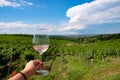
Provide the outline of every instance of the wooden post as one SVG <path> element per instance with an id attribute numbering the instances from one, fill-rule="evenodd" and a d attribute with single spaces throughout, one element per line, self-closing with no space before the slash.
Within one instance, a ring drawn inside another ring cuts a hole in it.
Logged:
<path id="1" fill-rule="evenodd" d="M 118 59 L 120 58 L 117 48 L 116 51 Z"/>

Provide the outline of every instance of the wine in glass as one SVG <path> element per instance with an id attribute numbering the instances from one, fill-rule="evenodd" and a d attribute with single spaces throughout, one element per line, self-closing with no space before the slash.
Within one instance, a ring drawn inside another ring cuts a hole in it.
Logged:
<path id="1" fill-rule="evenodd" d="M 49 47 L 49 38 L 47 34 L 34 34 L 33 41 L 33 48 L 38 52 L 39 52 L 40 57 L 41 59 L 43 52 L 44 54 L 45 50 L 46 52 Z M 36 71 L 39 73 L 37 74 L 43 75 L 47 75 L 49 71 L 44 69 L 45 70 L 40 70 Z"/>

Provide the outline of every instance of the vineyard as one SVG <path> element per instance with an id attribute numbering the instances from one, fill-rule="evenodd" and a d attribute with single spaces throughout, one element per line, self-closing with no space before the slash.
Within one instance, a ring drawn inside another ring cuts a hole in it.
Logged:
<path id="1" fill-rule="evenodd" d="M 42 59 L 45 63 L 48 67 L 49 65 L 50 70 L 49 74 L 46 76 L 38 76 L 34 75 L 29 79 L 32 80 L 120 80 L 120 34 L 105 34 L 103 35 L 83 36 L 78 35 L 76 36 L 50 36 L 50 46 L 48 50 L 42 55 Z M 11 35 L 1 34 L 0 37 L 0 80 L 6 80 L 9 75 L 13 72 L 18 72 L 22 70 L 27 62 L 34 59 L 39 59 L 38 55 L 40 55 L 33 49 L 32 44 L 32 35 Z"/>

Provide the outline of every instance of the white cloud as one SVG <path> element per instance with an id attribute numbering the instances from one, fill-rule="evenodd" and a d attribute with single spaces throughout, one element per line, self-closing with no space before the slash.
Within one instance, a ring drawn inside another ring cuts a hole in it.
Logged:
<path id="1" fill-rule="evenodd" d="M 84 29 L 85 27 L 81 24 L 77 23 L 71 24 L 73 23 L 62 23 L 64 24 L 59 24 L 59 29 L 58 30 L 62 32 L 64 31 L 68 31 L 75 30 Z M 78 25 L 80 26 L 75 26 Z"/>
<path id="2" fill-rule="evenodd" d="M 69 24 L 73 24 L 74 25 L 73 27 L 74 29 L 74 26 L 81 27 L 77 29 L 82 29 L 86 28 L 87 25 L 92 24 L 96 24 L 107 23 L 111 23 L 120 22 L 120 0 L 95 0 L 89 3 L 83 3 L 85 4 L 75 6 L 67 10 L 69 11 L 66 12 L 66 16 L 70 18 L 69 23 Z M 78 25 L 83 25 L 82 27 Z"/>
<path id="3" fill-rule="evenodd" d="M 34 5 L 30 2 L 28 2 L 24 0 L 19 0 L 21 5 L 25 5 L 23 6 L 28 5 Z"/>
<path id="4" fill-rule="evenodd" d="M 10 33 L 14 34 L 12 33 L 17 34 L 32 34 L 36 32 L 36 30 L 45 29 L 46 29 L 46 32 L 51 33 L 49 32 L 53 31 L 53 27 L 55 27 L 49 24 L 38 24 L 36 23 L 32 24 L 21 22 L 0 22 L 0 33 Z"/>
<path id="5" fill-rule="evenodd" d="M 10 0 L 12 1 L 8 0 L 0 0 L 0 7 L 15 7 L 13 8 L 17 7 L 21 7 L 23 6 L 34 5 L 30 2 L 28 2 L 24 0 Z"/>
<path id="6" fill-rule="evenodd" d="M 26 22 L 17 21 L 19 22 L 0 22 L 0 34 L 8 33 L 9 34 L 33 34 L 40 30 L 42 34 L 43 33 L 54 34 L 54 35 L 65 34 L 63 35 L 68 34 L 76 34 L 78 33 L 73 31 L 76 30 L 80 29 L 80 27 L 74 27 L 74 28 L 70 26 L 74 26 L 73 25 L 64 23 L 56 25 L 46 24 L 40 23 L 42 24 L 38 23 L 40 24 L 36 23 L 32 23 L 34 24 L 28 23 L 24 23 Z M 68 26 L 70 27 L 65 27 Z"/>
<path id="7" fill-rule="evenodd" d="M 20 7 L 21 5 L 15 2 L 12 2 L 4 0 L 0 0 L 0 7 L 8 6 L 15 7 Z"/>

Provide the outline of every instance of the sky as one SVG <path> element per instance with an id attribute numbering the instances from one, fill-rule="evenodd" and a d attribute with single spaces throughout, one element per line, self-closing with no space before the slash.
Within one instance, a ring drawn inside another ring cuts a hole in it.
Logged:
<path id="1" fill-rule="evenodd" d="M 43 33 L 47 33 L 50 35 L 68 35 L 73 34 L 71 35 L 78 34 L 82 35 L 85 34 L 103 34 L 120 33 L 120 0 L 0 0 L 0 34 L 33 34 L 39 31 L 39 32 Z"/>

